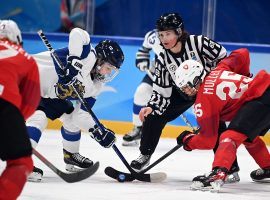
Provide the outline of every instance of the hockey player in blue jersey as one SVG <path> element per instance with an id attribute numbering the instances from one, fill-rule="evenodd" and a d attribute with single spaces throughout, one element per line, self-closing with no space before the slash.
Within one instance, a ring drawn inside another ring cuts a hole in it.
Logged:
<path id="1" fill-rule="evenodd" d="M 116 140 L 114 132 L 105 128 L 106 133 L 102 133 L 95 125 L 95 122 L 78 99 L 77 92 L 85 99 L 89 107 L 93 106 L 97 97 L 100 93 L 105 83 L 110 81 L 117 75 L 124 60 L 124 56 L 120 47 L 116 42 L 109 40 L 103 40 L 94 48 L 91 46 L 89 33 L 79 28 L 75 28 L 70 32 L 68 47 L 55 50 L 56 53 L 65 66 L 64 70 L 60 68 L 51 56 L 49 51 L 43 52 L 33 55 L 37 63 L 39 68 L 41 87 L 41 102 L 35 113 L 26 122 L 33 149 L 36 147 L 43 132 L 47 125 L 47 118 L 52 120 L 59 119 L 62 123 L 61 132 L 63 140 L 63 145 L 64 161 L 66 164 L 66 170 L 72 172 L 90 167 L 94 163 L 89 159 L 79 154 L 79 147 L 81 134 L 81 130 L 87 132 L 105 148 L 109 148 Z M 36 166 L 29 179 L 31 181 L 40 181 L 44 172 Z M 77 91 L 73 91 L 75 87 Z"/>

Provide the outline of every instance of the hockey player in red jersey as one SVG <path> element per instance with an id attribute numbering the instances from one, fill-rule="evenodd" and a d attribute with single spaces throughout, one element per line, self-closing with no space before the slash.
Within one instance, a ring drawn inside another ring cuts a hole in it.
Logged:
<path id="1" fill-rule="evenodd" d="M 253 79 L 249 77 L 249 65 L 246 64 L 246 60 L 248 51 L 245 49 L 240 49 L 233 52 L 226 58 L 221 61 L 216 68 L 207 75 L 206 74 L 201 64 L 193 60 L 189 60 L 183 63 L 176 72 L 176 83 L 180 90 L 191 96 L 196 96 L 196 100 L 194 106 L 194 110 L 198 123 L 201 128 L 200 132 L 197 136 L 186 130 L 177 137 L 177 143 L 183 146 L 185 150 L 190 151 L 194 149 L 211 149 L 215 146 L 218 135 L 218 125 L 220 120 L 230 122 L 227 130 L 220 135 L 219 144 L 212 166 L 212 170 L 206 178 L 200 179 L 193 179 L 192 189 L 202 189 L 219 190 L 226 179 L 228 172 L 236 156 L 237 148 L 242 144 L 244 144 L 249 153 L 260 167 L 261 174 L 254 172 L 251 173 L 251 178 L 256 181 L 270 178 L 270 156 L 265 144 L 259 136 L 264 135 L 270 127 L 270 75 L 265 70 L 261 70 Z M 240 75 L 240 73 L 246 76 Z"/>
<path id="2" fill-rule="evenodd" d="M 30 141 L 26 130 L 25 121 L 35 110 L 40 100 L 40 90 L 38 68 L 33 58 L 22 49 L 22 42 L 21 33 L 16 23 L 11 20 L 0 20 L 0 125 L 1 129 L 0 152 L 0 159 L 7 162 L 7 165 L 0 177 L 0 200 L 15 200 L 21 193 L 28 175 L 33 169 L 33 162 L 31 157 L 32 149 Z"/>

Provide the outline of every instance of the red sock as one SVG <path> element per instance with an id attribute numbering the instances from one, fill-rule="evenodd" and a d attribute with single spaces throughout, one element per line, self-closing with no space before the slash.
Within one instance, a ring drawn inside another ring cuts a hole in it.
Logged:
<path id="1" fill-rule="evenodd" d="M 246 148 L 249 153 L 260 167 L 263 168 L 269 168 L 270 166 L 270 155 L 266 146 L 262 139 L 260 137 L 256 137 L 251 144 L 246 142 L 244 143 Z"/>
<path id="2" fill-rule="evenodd" d="M 215 154 L 214 161 L 212 167 L 224 167 L 229 170 L 236 157 L 236 151 L 237 149 L 240 145 L 247 137 L 243 134 L 240 133 L 233 130 L 227 130 L 221 134 L 219 141 L 219 145 L 217 150 Z"/>
<path id="3" fill-rule="evenodd" d="M 16 200 L 22 191 L 27 179 L 27 176 L 32 172 L 33 168 L 33 162 L 31 157 L 29 156 L 30 157 L 25 157 L 13 160 L 8 160 L 7 163 L 6 169 L 5 169 L 0 177 L 0 200 Z"/>

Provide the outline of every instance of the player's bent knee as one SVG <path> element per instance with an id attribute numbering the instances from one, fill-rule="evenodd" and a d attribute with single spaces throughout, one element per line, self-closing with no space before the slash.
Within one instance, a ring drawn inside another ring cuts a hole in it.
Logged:
<path id="1" fill-rule="evenodd" d="M 26 122 L 26 125 L 29 126 L 35 127 L 39 129 L 42 133 L 44 131 L 48 123 L 48 120 L 44 112 L 40 110 L 36 110 L 32 116 L 30 116 Z"/>

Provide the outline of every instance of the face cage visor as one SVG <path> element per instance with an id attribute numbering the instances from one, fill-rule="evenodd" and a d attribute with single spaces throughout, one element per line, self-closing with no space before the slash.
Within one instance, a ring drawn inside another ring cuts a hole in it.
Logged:
<path id="1" fill-rule="evenodd" d="M 118 75 L 119 71 L 120 70 L 116 67 L 107 62 L 101 62 L 97 67 L 95 75 L 95 79 L 103 83 L 106 83 L 111 81 Z"/>

